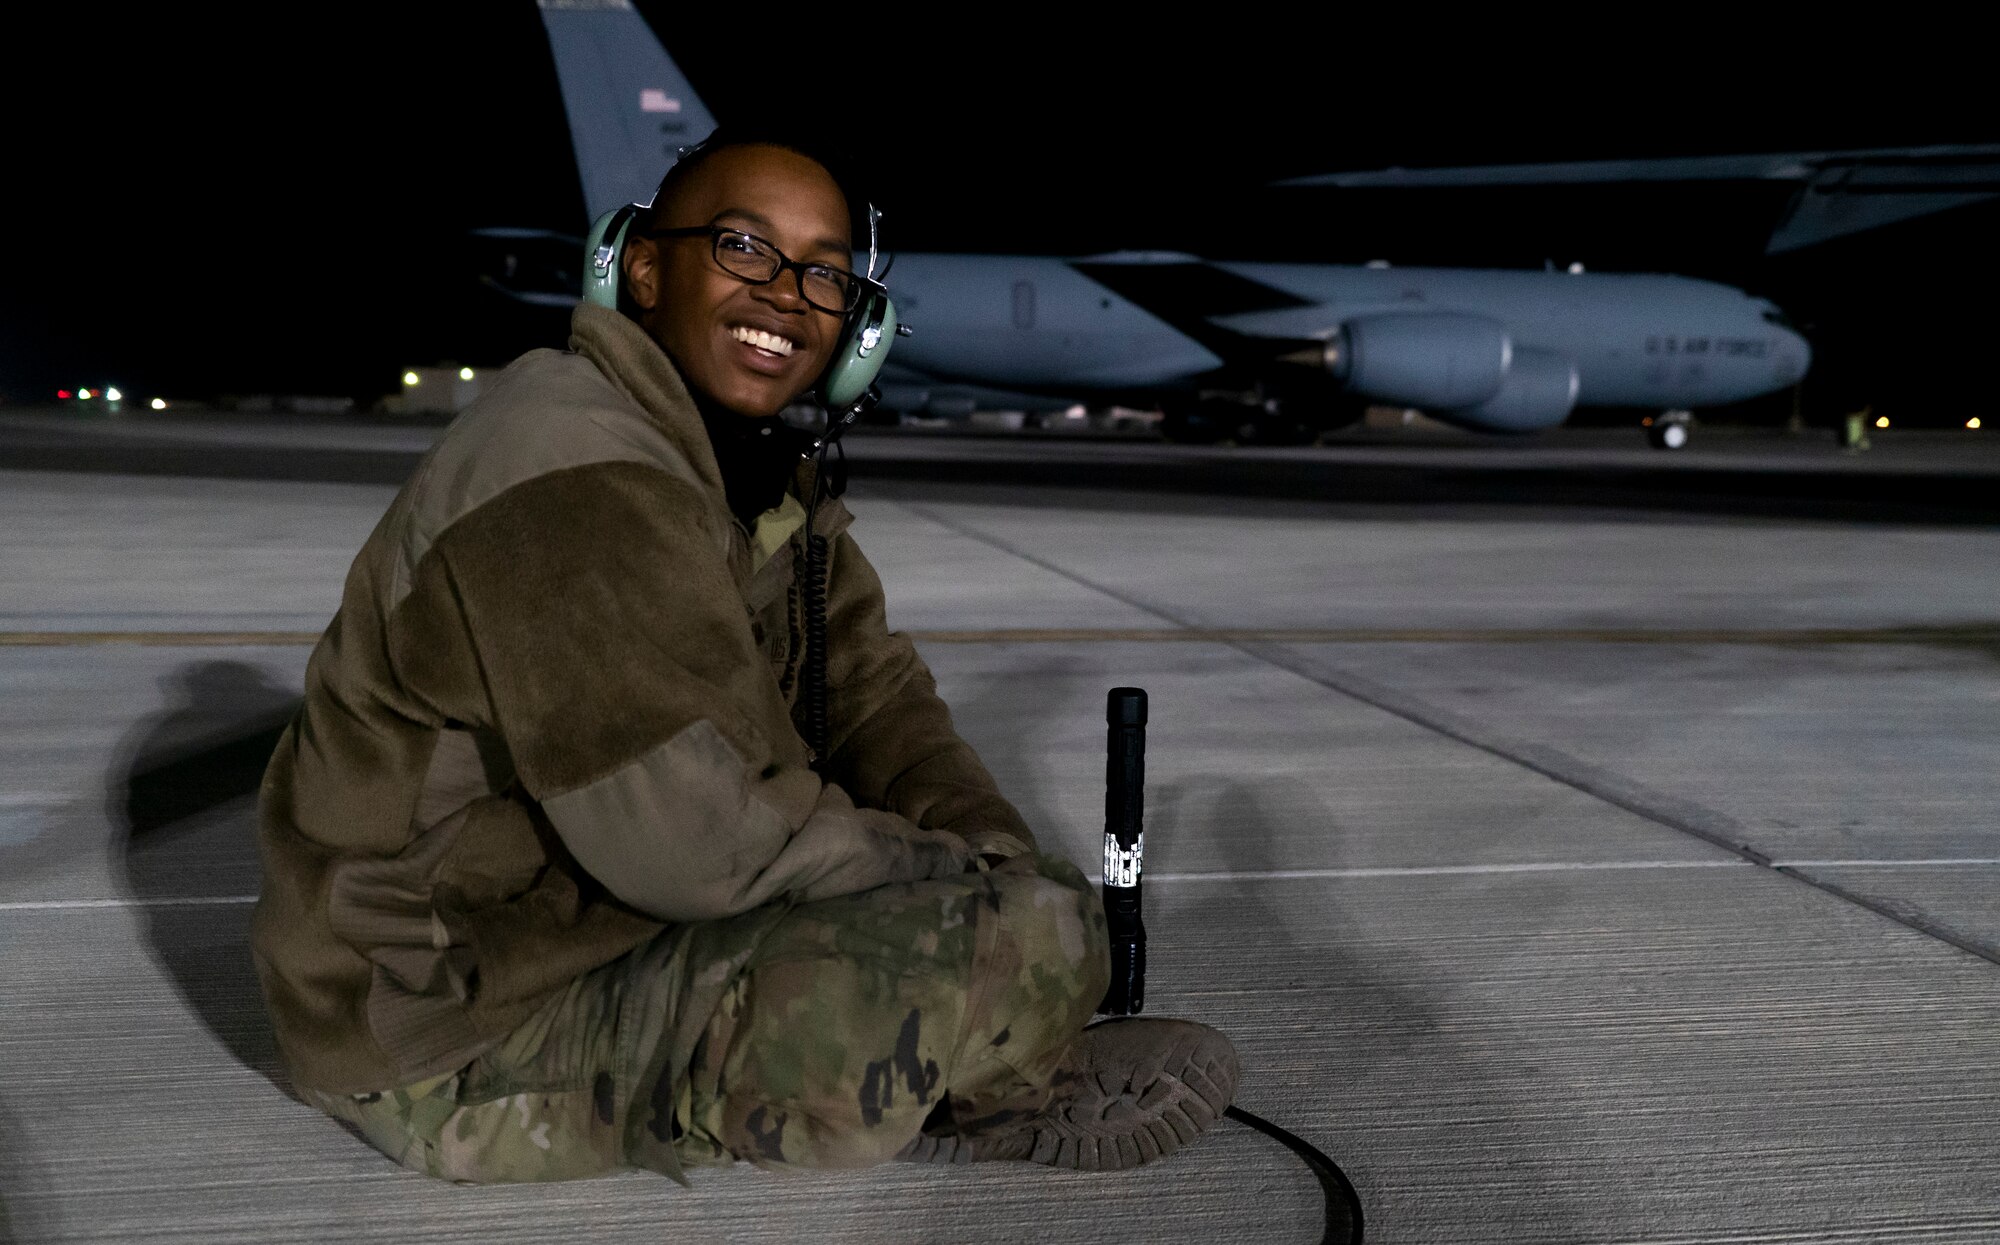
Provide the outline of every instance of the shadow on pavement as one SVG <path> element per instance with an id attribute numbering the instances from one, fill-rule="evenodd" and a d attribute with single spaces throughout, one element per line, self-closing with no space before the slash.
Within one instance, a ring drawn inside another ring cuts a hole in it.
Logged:
<path id="1" fill-rule="evenodd" d="M 1051 784 L 1040 752 L 1043 742 L 1027 723 L 1077 721 L 1103 723 L 1104 676 L 1098 663 L 1052 650 L 1035 667 L 1033 680 L 1024 680 L 1011 670 L 956 675 L 949 703 L 954 727 L 973 746 L 1009 801 L 1020 811 L 1043 851 L 1062 853 L 1057 827 L 1065 821 L 1080 820 L 1089 825 L 1102 816 L 1101 805 L 1059 812 L 1048 788 Z M 1086 857 L 1075 862 L 1088 871 L 1095 863 Z M 1030 709 L 1024 713 L 1023 697 L 1037 697 Z"/>
<path id="2" fill-rule="evenodd" d="M 274 1041 L 249 952 L 250 896 L 257 892 L 256 797 L 265 767 L 300 701 L 295 690 L 274 686 L 261 669 L 238 661 L 212 660 L 189 664 L 163 680 L 168 709 L 135 725 L 118 754 L 129 758 L 110 792 L 114 823 L 125 827 L 123 862 L 130 894 L 140 903 L 140 919 L 152 953 L 198 1018 L 239 1061 L 273 1079 L 280 1078 Z"/>
<path id="3" fill-rule="evenodd" d="M 1463 1207 L 1433 1216 L 1392 1198 L 1435 1183 L 1437 1167 L 1456 1156 L 1479 1155 L 1494 1140 L 1480 1135 L 1530 1107 L 1509 1102 L 1511 1091 L 1483 1068 L 1477 1052 L 1449 1034 L 1451 1025 L 1390 958 L 1398 952 L 1338 908 L 1345 888 L 1370 883 L 1250 880 L 1182 882 L 1149 904 L 1148 942 L 1237 968 L 1234 980 L 1208 974 L 1218 997 L 1209 1009 L 1193 995 L 1195 1020 L 1218 1008 L 1247 1009 L 1258 1021 L 1231 1033 L 1244 1057 L 1245 1075 L 1238 1103 L 1315 1144 L 1345 1171 L 1357 1189 L 1369 1223 L 1388 1235 L 1448 1239 Z M 1156 779 L 1148 795 L 1147 871 L 1175 872 L 1175 844 L 1184 836 L 1216 835 L 1231 873 L 1271 873 L 1293 866 L 1280 849 L 1279 818 L 1300 820 L 1337 837 L 1340 820 L 1303 781 L 1279 776 L 1254 779 L 1199 775 Z M 1581 1240 L 1561 1190 L 1560 1173 L 1519 1153 L 1509 1158 L 1507 1202 L 1534 1223 L 1537 1241 Z M 1296 1164 L 1300 1160 L 1270 1141 L 1270 1164 Z M 1287 906 L 1293 895 L 1314 905 L 1308 918 Z M 1439 1084 L 1449 1085 L 1449 1102 L 1436 1101 Z M 1162 995 L 1178 984 L 1160 980 Z"/>
<path id="4" fill-rule="evenodd" d="M 7 1109 L 0 1104 L 0 1245 L 22 1245 L 55 1238 L 55 1226 L 43 1207 L 31 1206 L 29 1201 L 45 1187 L 45 1179 L 28 1157 L 28 1146 Z"/>

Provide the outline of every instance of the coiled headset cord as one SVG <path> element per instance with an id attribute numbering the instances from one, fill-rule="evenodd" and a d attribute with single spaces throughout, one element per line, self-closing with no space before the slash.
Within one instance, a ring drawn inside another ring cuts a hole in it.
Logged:
<path id="1" fill-rule="evenodd" d="M 826 572 L 829 543 L 823 535 L 809 532 L 806 548 L 806 575 L 802 590 L 806 652 L 801 693 L 803 703 L 804 731 L 816 768 L 824 764 L 828 746 L 829 732 L 826 651 L 828 639 Z"/>
<path id="2" fill-rule="evenodd" d="M 811 499 L 807 509 L 805 582 L 802 589 L 806 654 L 803 662 L 801 694 L 806 741 L 812 750 L 815 767 L 824 766 L 829 740 L 827 672 L 827 539 L 813 529 L 820 497 L 841 491 L 830 489 L 826 473 L 828 451 L 837 443 L 837 436 L 824 439 L 816 454 Z M 1239 1107 L 1231 1106 L 1223 1114 L 1274 1139 L 1302 1159 L 1317 1179 L 1323 1192 L 1325 1229 L 1321 1245 L 1360 1245 L 1363 1240 L 1363 1213 L 1357 1193 L 1343 1171 L 1317 1148 L 1285 1129 Z"/>
<path id="3" fill-rule="evenodd" d="M 802 702 L 803 734 L 812 753 L 815 770 L 825 766 L 829 744 L 827 669 L 828 632 L 827 603 L 827 584 L 829 545 L 826 537 L 815 531 L 816 512 L 822 495 L 838 496 L 841 490 L 831 488 L 827 476 L 827 454 L 838 442 L 837 431 L 823 439 L 815 454 L 812 490 L 806 514 L 805 581 L 801 589 L 806 651 L 802 665 L 800 697 Z"/>

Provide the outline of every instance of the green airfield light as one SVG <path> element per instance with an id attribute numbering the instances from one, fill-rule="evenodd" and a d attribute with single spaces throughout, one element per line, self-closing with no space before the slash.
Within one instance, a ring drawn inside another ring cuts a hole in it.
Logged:
<path id="1" fill-rule="evenodd" d="M 104 396 L 107 401 L 114 402 L 118 402 L 122 400 L 122 392 L 115 387 L 108 387 L 104 392 Z"/>
<path id="2" fill-rule="evenodd" d="M 90 400 L 95 395 L 88 389 L 80 389 L 77 395 L 80 400 Z"/>

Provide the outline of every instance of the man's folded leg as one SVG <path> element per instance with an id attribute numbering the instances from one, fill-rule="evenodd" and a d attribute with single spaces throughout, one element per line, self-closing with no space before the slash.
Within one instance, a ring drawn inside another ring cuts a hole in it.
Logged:
<path id="1" fill-rule="evenodd" d="M 367 1141 L 406 1167 L 443 1179 L 476 1183 L 575 1179 L 639 1166 L 679 1178 L 683 1167 L 746 1160 L 764 1167 L 859 1167 L 890 1159 L 935 1118 L 990 1119 L 1035 1111 L 1046 1101 L 1059 1057 L 1090 1018 L 1109 981 L 1108 946 L 1096 890 L 1074 866 L 1053 858 L 1024 855 L 994 871 L 889 887 L 797 906 L 774 905 L 725 920 L 681 926 L 577 981 L 494 1049 L 460 1071 L 380 1095 L 329 1095 L 301 1089 L 301 1097 L 354 1127 Z"/>
<path id="2" fill-rule="evenodd" d="M 768 1168 L 853 1168 L 893 1158 L 935 1117 L 974 1118 L 1036 1110 L 1047 1100 L 1058 1059 L 1091 1017 L 1107 986 L 1110 965 L 1103 916 L 1095 890 L 1075 866 L 1050 857 L 1024 855 L 991 872 L 889 887 L 796 907 L 772 930 L 723 1001 L 694 1057 L 687 1082 L 688 1134 L 679 1147 L 683 1161 L 726 1161 L 731 1155 Z"/>
<path id="3" fill-rule="evenodd" d="M 488 1052 L 458 1070 L 388 1092 L 352 1095 L 297 1088 L 300 1098 L 348 1124 L 373 1146 L 410 1170 L 461 1183 L 568 1180 L 603 1175 L 638 1165 L 680 1178 L 673 1144 L 679 1139 L 674 1078 L 659 1071 L 683 1067 L 729 986 L 750 961 L 754 949 L 786 915 L 784 905 L 774 904 L 723 920 L 673 926 L 624 956 L 578 978 Z"/>

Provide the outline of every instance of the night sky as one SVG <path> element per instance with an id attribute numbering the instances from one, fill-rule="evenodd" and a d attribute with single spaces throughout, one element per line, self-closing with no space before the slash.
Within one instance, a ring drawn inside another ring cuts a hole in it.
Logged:
<path id="1" fill-rule="evenodd" d="M 1560 28 L 1521 12 L 1493 26 L 1438 29 L 1451 20 L 1433 8 L 1355 24 L 1336 7 L 1255 11 L 1257 26 L 1057 24 L 996 7 L 971 24 L 902 18 L 862 31 L 839 9 L 824 26 L 798 19 L 684 22 L 685 6 L 640 5 L 713 111 L 725 120 L 805 116 L 859 164 L 901 248 L 1080 255 L 1128 246 L 1191 250 L 1218 258 L 1437 263 L 1682 271 L 1729 280 L 1776 297 L 1818 328 L 1824 371 L 1901 389 L 1917 357 L 1924 395 L 1972 378 L 1992 331 L 1998 212 L 1982 206 L 1769 262 L 1759 252 L 1783 192 L 1746 185 L 1471 192 L 1269 191 L 1273 179 L 1341 168 L 2000 141 L 2000 119 L 1971 33 L 1942 26 L 1856 30 L 1836 37 L 1736 30 L 1724 8 L 1619 9 L 1617 28 Z M 105 384 L 190 398 L 268 391 L 376 396 L 411 362 L 493 363 L 563 336 L 565 316 L 515 305 L 480 287 L 466 229 L 505 224 L 581 232 L 585 222 L 556 81 L 535 5 L 412 5 L 392 16 L 345 7 L 264 6 L 250 16 L 174 6 L 137 18 L 90 9 L 14 48 L 29 70 L 7 80 L 6 273 L 0 287 L 0 399 L 45 402 L 58 385 Z"/>

